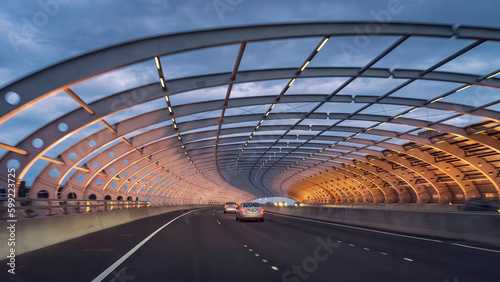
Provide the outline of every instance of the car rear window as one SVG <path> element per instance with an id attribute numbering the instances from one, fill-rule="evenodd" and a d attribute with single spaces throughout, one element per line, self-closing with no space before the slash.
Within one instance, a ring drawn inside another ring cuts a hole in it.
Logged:
<path id="1" fill-rule="evenodd" d="M 237 203 L 233 202 L 227 202 L 226 205 L 234 205 Z"/>
<path id="2" fill-rule="evenodd" d="M 262 206 L 258 203 L 243 203 L 243 207 L 260 207 Z"/>

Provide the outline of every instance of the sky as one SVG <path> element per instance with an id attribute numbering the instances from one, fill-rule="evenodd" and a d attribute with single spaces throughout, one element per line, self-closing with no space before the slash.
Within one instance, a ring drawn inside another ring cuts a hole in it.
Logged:
<path id="1" fill-rule="evenodd" d="M 191 1 L 171 0 L 130 1 L 108 0 L 46 0 L 34 1 L 22 0 L 18 1 L 3 1 L 0 13 L 0 88 L 31 73 L 61 61 L 112 45 L 152 36 L 187 31 L 256 24 L 331 21 L 372 21 L 429 23 L 459 25 L 471 25 L 500 28 L 500 1 L 493 0 L 469 1 L 443 0 L 370 0 L 348 1 L 316 0 L 275 0 L 271 1 L 243 0 L 195 0 Z M 240 70 L 281 67 L 297 67 L 322 38 L 298 39 L 248 44 Z M 0 125 L 0 142 L 14 145 L 44 124 L 78 108 L 78 104 L 64 93 L 58 93 Z M 72 89 L 88 103 L 116 92 L 155 82 L 157 77 L 153 61 L 148 61 L 119 69 L 76 85 Z M 170 56 L 161 60 L 167 65 L 165 76 L 169 79 L 215 72 L 231 71 L 239 46 L 231 45 Z M 440 39 L 412 38 L 407 43 L 374 66 L 384 68 L 424 68 L 467 45 L 470 41 L 448 41 Z M 362 66 L 397 39 L 389 36 L 372 39 L 362 53 L 349 54 L 341 51 L 342 42 L 350 42 L 351 38 L 339 38 L 325 47 L 325 52 L 319 53 L 310 66 Z M 439 69 L 483 74 L 500 66 L 500 55 L 498 45 L 486 43 L 466 57 L 455 60 Z M 288 94 L 329 94 L 328 90 L 342 84 L 344 79 L 298 79 Z M 379 80 L 366 78 L 356 80 L 340 94 L 370 95 L 370 90 L 376 89 L 378 93 L 389 90 L 400 82 L 396 79 Z M 235 85 L 233 97 L 255 95 L 275 95 L 287 81 L 282 80 Z M 195 97 L 200 101 L 224 96 L 225 87 L 197 91 L 172 99 L 173 105 L 186 103 Z M 427 96 L 434 97 L 457 85 L 441 83 L 411 86 L 400 95 L 407 97 L 411 91 L 422 92 L 422 87 L 428 87 Z M 158 103 L 151 102 L 112 116 L 108 122 L 113 123 L 134 115 L 158 109 Z M 50 154 L 55 156 L 80 138 L 103 128 L 96 127 L 80 132 Z M 424 119 L 445 114 L 424 110 L 413 113 L 415 117 Z M 369 113 L 393 113 L 405 109 L 372 107 Z M 235 109 L 230 112 L 235 115 L 244 112 L 257 113 L 265 110 L 254 107 L 249 109 Z M 345 110 L 350 113 L 356 105 L 342 105 L 341 109 L 328 108 L 325 112 Z M 283 112 L 294 111 L 293 105 L 280 105 Z M 452 102 L 461 102 L 463 97 L 446 97 Z M 500 93 L 496 92 L 487 97 L 500 97 Z M 0 150 L 0 157 L 5 154 L 6 150 Z M 198 117 L 185 117 L 186 121 Z"/>

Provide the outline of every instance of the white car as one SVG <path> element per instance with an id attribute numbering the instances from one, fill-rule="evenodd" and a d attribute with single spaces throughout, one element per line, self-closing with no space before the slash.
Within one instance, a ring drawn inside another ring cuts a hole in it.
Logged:
<path id="1" fill-rule="evenodd" d="M 241 203 L 236 212 L 236 220 L 242 221 L 244 220 L 251 219 L 255 219 L 262 222 L 264 221 L 264 210 L 262 206 L 258 203 L 252 202 L 249 202 L 245 203 Z"/>

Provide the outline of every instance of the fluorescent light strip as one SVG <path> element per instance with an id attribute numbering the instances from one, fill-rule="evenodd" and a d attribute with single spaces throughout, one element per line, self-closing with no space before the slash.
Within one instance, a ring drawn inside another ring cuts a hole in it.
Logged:
<path id="1" fill-rule="evenodd" d="M 307 61 L 302 67 L 300 70 L 301 72 L 307 67 L 310 62 L 311 61 Z"/>
<path id="2" fill-rule="evenodd" d="M 295 81 L 297 79 L 293 78 L 291 82 L 290 82 L 288 86 L 290 87 Z"/>
<path id="3" fill-rule="evenodd" d="M 167 94 L 165 97 L 166 102 L 169 102 L 169 98 Z"/>
<path id="4" fill-rule="evenodd" d="M 330 38 L 325 38 L 321 44 L 316 51 L 319 52 L 323 47 L 329 39 Z"/>
<path id="5" fill-rule="evenodd" d="M 471 86 L 472 85 L 468 85 L 466 86 L 465 86 L 455 91 L 455 92 L 459 92 Z"/>
<path id="6" fill-rule="evenodd" d="M 155 59 L 156 66 L 159 71 L 160 67 L 159 58 L 157 57 L 153 58 Z"/>
<path id="7" fill-rule="evenodd" d="M 500 74 L 500 72 L 498 72 L 494 74 L 487 77 L 487 79 L 493 78 L 494 77 Z"/>
<path id="8" fill-rule="evenodd" d="M 440 97 L 436 99 L 430 102 L 430 103 L 434 103 L 444 98 L 445 97 Z M 458 91 L 457 90 L 457 92 L 458 92 Z"/>
<path id="9" fill-rule="evenodd" d="M 160 82 L 162 87 L 165 88 L 165 83 L 163 79 L 164 78 L 160 78 Z"/>

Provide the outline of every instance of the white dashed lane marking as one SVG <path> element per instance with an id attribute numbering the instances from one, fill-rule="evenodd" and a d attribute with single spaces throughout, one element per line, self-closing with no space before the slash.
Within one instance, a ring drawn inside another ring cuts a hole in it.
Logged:
<path id="1" fill-rule="evenodd" d="M 380 252 L 380 254 L 384 255 L 388 255 L 388 254 L 384 252 Z"/>
<path id="2" fill-rule="evenodd" d="M 410 261 L 414 261 L 412 259 L 408 258 L 404 258 L 404 260 Z"/>
<path id="3" fill-rule="evenodd" d="M 369 251 L 371 249 L 367 248 L 363 248 L 364 250 Z"/>
<path id="4" fill-rule="evenodd" d="M 262 262 L 267 263 L 268 261 L 266 259 L 262 259 Z"/>
<path id="5" fill-rule="evenodd" d="M 276 271 L 279 269 L 275 266 L 272 266 L 271 268 Z"/>
<path id="6" fill-rule="evenodd" d="M 217 220 L 216 220 L 218 224 L 221 224 L 221 222 Z"/>

